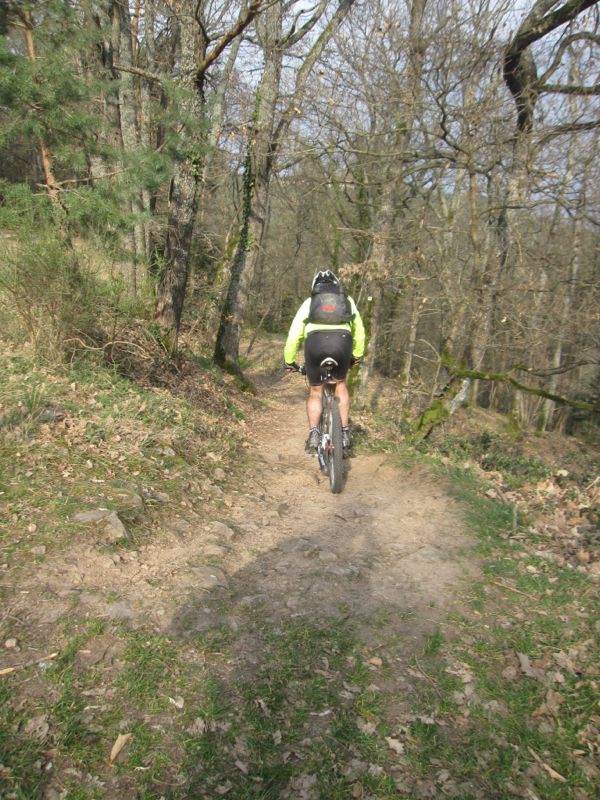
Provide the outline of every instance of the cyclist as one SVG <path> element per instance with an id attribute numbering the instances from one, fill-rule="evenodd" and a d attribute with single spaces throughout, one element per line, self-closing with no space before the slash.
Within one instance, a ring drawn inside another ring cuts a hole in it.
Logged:
<path id="1" fill-rule="evenodd" d="M 349 419 L 350 401 L 346 380 L 348 369 L 360 360 L 364 354 L 365 344 L 364 326 L 354 300 L 345 294 L 339 280 L 330 269 L 317 271 L 312 281 L 311 296 L 304 301 L 298 310 L 290 327 L 284 351 L 285 366 L 288 372 L 297 370 L 296 358 L 299 347 L 304 341 L 304 356 L 306 372 L 310 388 L 307 404 L 307 412 L 309 432 L 304 451 L 310 454 L 316 454 L 320 440 L 319 421 L 321 416 L 324 380 L 321 362 L 328 357 L 335 359 L 338 365 L 332 375 L 336 379 L 335 396 L 339 401 L 344 452 L 348 452 L 350 445 Z"/>

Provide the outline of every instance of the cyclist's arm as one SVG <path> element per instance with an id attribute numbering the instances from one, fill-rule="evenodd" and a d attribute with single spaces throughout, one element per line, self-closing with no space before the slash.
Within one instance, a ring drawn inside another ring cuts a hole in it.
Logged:
<path id="1" fill-rule="evenodd" d="M 353 298 L 349 298 L 352 312 L 355 314 L 352 323 L 353 347 L 352 356 L 357 359 L 364 357 L 365 347 L 365 331 L 363 322 Z"/>
<path id="2" fill-rule="evenodd" d="M 294 363 L 299 348 L 304 337 L 305 325 L 305 321 L 308 316 L 310 309 L 310 297 L 299 308 L 290 327 L 284 350 L 284 362 L 290 364 Z"/>

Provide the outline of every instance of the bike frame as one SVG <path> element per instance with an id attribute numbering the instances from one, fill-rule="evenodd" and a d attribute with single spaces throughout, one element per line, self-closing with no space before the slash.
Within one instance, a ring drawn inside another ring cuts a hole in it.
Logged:
<path id="1" fill-rule="evenodd" d="M 323 370 L 324 383 L 323 392 L 323 402 L 320 423 L 321 437 L 317 452 L 319 464 L 321 471 L 328 474 L 330 486 L 332 493 L 338 493 L 342 491 L 343 483 L 343 450 L 340 411 L 335 396 L 335 387 L 337 382 L 332 373 L 339 364 L 332 358 L 325 358 L 320 365 Z M 306 374 L 305 368 L 301 367 L 296 370 L 302 374 Z"/>

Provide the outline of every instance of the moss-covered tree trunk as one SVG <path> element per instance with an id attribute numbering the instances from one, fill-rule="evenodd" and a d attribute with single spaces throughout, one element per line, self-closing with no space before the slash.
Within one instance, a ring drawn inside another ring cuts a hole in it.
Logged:
<path id="1" fill-rule="evenodd" d="M 249 301 L 251 285 L 262 250 L 268 222 L 269 192 L 273 166 L 273 148 L 275 112 L 279 96 L 283 53 L 281 41 L 282 21 L 282 6 L 279 1 L 269 7 L 263 16 L 261 25 L 257 25 L 264 55 L 264 67 L 255 100 L 255 107 L 244 168 L 242 195 L 242 208 L 239 235 L 230 273 L 229 284 L 216 339 L 214 356 L 216 363 L 222 366 L 238 366 L 241 328 Z"/>

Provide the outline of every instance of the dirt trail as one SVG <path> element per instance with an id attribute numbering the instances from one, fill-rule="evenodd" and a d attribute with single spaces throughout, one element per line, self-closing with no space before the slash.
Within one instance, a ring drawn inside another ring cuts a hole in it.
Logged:
<path id="1" fill-rule="evenodd" d="M 243 538 L 244 557 L 238 568 L 237 591 L 260 599 L 266 612 L 278 614 L 286 608 L 293 614 L 337 614 L 342 607 L 345 614 L 362 616 L 383 605 L 415 613 L 421 633 L 435 623 L 441 610 L 452 600 L 458 583 L 471 568 L 461 552 L 467 542 L 457 507 L 434 480 L 421 471 L 410 476 L 387 463 L 384 456 L 360 456 L 347 461 L 348 474 L 342 495 L 332 495 L 326 477 L 319 472 L 316 460 L 303 453 L 306 424 L 304 405 L 306 390 L 302 382 L 294 377 L 274 382 L 270 388 L 271 408 L 255 431 L 255 454 L 260 463 L 253 479 L 262 502 L 258 507 L 254 501 L 235 510 L 235 517 L 257 523 L 257 529 Z"/>
<path id="2" fill-rule="evenodd" d="M 320 674 L 345 705 L 353 703 L 359 689 L 329 669 L 330 658 L 337 663 L 335 636 L 346 630 L 357 640 L 369 669 L 375 669 L 373 692 L 385 692 L 389 731 L 402 730 L 410 718 L 412 684 L 428 677 L 410 666 L 460 593 L 460 585 L 477 571 L 464 550 L 472 543 L 462 524 L 460 508 L 425 470 L 406 472 L 390 464 L 384 455 L 359 455 L 349 460 L 344 493 L 333 496 L 315 461 L 304 454 L 306 388 L 300 379 L 262 380 L 262 393 L 269 403 L 248 426 L 248 457 L 228 475 L 223 466 L 179 507 L 172 502 L 137 549 L 107 550 L 100 534 L 88 530 L 65 551 L 49 551 L 35 569 L 22 574 L 9 611 L 23 633 L 24 652 L 14 654 L 19 661 L 37 658 L 68 645 L 68 629 L 100 619 L 108 623 L 99 634 L 87 635 L 74 660 L 80 674 L 95 674 L 100 683 L 87 691 L 107 704 L 90 708 L 110 709 L 115 677 L 123 668 L 124 628 L 157 633 L 177 645 L 180 659 L 198 680 L 204 673 L 216 676 L 226 694 L 265 681 L 277 685 L 286 669 L 273 655 L 273 647 L 287 648 L 294 665 L 291 675 Z M 314 786 L 315 774 L 309 774 L 311 746 L 329 737 L 336 714 L 322 703 L 305 715 L 293 752 L 295 778 L 281 780 L 278 798 L 321 798 Z M 225 737 L 219 743 L 226 761 L 217 761 L 212 775 L 196 766 L 190 770 L 199 787 L 172 797 L 214 797 L 211 787 L 225 779 L 224 768 L 240 775 L 235 758 L 241 734 L 232 750 Z M 103 768 L 104 795 L 108 800 L 139 797 L 132 778 Z M 349 744 L 337 767 L 348 777 L 379 766 L 357 760 L 357 748 Z M 143 723 L 176 734 L 173 709 L 158 716 L 146 715 Z M 276 743 L 293 723 L 272 716 L 261 697 L 257 702 L 275 726 L 270 735 Z M 65 776 L 58 770 L 43 798 L 59 798 Z M 310 629 L 314 632 L 306 653 L 294 634 Z M 429 783 L 420 795 L 411 779 L 404 787 L 410 796 L 432 796 Z M 315 698 L 295 700 L 292 680 L 290 708 L 303 708 Z M 243 706 L 235 698 L 227 726 Z M 381 671 L 370 662 L 385 663 L 393 667 Z M 191 689 L 185 707 L 198 701 Z M 282 770 L 292 752 L 281 752 Z M 47 690 L 39 683 L 40 698 Z"/>
<path id="3" fill-rule="evenodd" d="M 162 534 L 137 550 L 113 554 L 101 551 L 92 543 L 74 544 L 66 554 L 48 555 L 36 574 L 23 580 L 21 597 L 31 624 L 51 626 L 75 609 L 109 619 L 126 620 L 128 624 L 183 636 L 227 622 L 235 627 L 238 613 L 256 607 L 264 617 L 341 614 L 359 621 L 378 608 L 395 609 L 411 619 L 403 627 L 408 639 L 417 641 L 433 627 L 448 604 L 453 602 L 459 582 L 475 571 L 462 549 L 470 542 L 462 526 L 459 509 L 434 479 L 421 470 L 411 474 L 391 466 L 384 456 L 359 455 L 347 461 L 348 475 L 342 495 L 332 495 L 315 459 L 304 455 L 306 389 L 302 381 L 294 377 L 262 385 L 270 406 L 252 426 L 249 462 L 255 465 L 242 486 L 233 489 L 211 484 L 206 493 L 210 506 L 200 501 L 173 510 L 164 524 Z M 219 610 L 225 603 L 229 609 L 225 618 Z"/>

